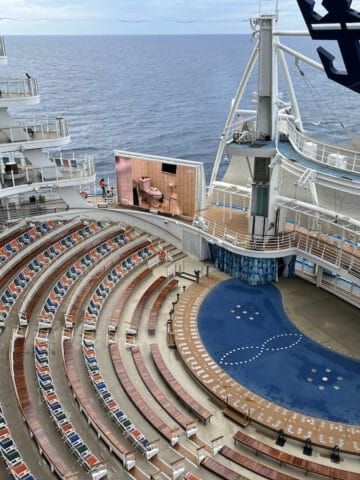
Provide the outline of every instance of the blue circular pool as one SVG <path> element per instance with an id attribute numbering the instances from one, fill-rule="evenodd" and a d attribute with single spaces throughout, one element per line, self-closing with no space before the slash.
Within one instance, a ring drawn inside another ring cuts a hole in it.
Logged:
<path id="1" fill-rule="evenodd" d="M 241 384 L 258 394 L 275 403 L 290 409 L 323 419 L 358 425 L 360 421 L 360 362 L 336 353 L 324 347 L 305 336 L 293 325 L 284 312 L 280 293 L 274 285 L 250 286 L 236 279 L 231 279 L 220 283 L 207 296 L 201 306 L 198 317 L 198 326 L 201 339 L 209 353 L 224 371 Z M 341 327 L 339 323 L 339 335 L 341 335 Z"/>

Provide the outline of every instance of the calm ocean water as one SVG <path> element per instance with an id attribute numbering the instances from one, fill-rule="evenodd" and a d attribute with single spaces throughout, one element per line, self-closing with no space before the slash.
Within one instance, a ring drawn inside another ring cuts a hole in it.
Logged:
<path id="1" fill-rule="evenodd" d="M 219 139 L 234 95 L 253 46 L 250 36 L 245 35 L 189 36 L 98 36 L 7 37 L 6 41 L 9 63 L 2 70 L 4 76 L 31 74 L 38 77 L 42 104 L 21 110 L 13 109 L 17 116 L 46 115 L 52 116 L 63 115 L 69 119 L 72 136 L 71 150 L 95 155 L 98 176 L 113 177 L 113 149 L 119 149 L 203 161 L 209 179 Z M 352 126 L 355 132 L 360 133 L 359 118 L 360 96 L 330 82 L 319 72 L 301 63 L 305 76 L 301 76 L 292 58 L 288 61 L 297 81 L 295 85 L 306 128 L 313 132 L 320 128 L 320 135 L 330 135 L 333 140 L 344 140 L 339 132 L 339 122 Z M 291 39 L 287 43 L 294 47 L 300 44 L 303 52 L 317 60 L 315 45 L 310 39 Z M 255 77 L 248 87 L 244 108 L 253 108 L 252 97 L 257 88 Z"/>

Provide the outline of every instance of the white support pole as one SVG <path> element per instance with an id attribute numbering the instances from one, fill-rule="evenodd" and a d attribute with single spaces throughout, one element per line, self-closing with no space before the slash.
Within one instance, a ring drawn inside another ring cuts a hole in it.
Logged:
<path id="1" fill-rule="evenodd" d="M 276 48 L 280 49 L 298 59 L 303 61 L 323 72 L 324 72 L 324 68 L 323 65 L 317 62 L 294 50 L 289 47 L 283 46 L 285 45 L 278 43 L 280 42 L 275 42 L 275 44 Z"/>
<path id="2" fill-rule="evenodd" d="M 304 132 L 301 117 L 295 92 L 291 79 L 287 63 L 285 59 L 284 53 L 280 48 L 276 47 L 277 54 L 279 59 L 280 66 L 282 71 L 287 89 L 294 113 L 294 121 L 296 125 L 300 130 L 302 132 Z"/>
<path id="3" fill-rule="evenodd" d="M 221 136 L 220 141 L 215 159 L 214 166 L 212 174 L 210 181 L 210 187 L 208 193 L 210 197 L 213 189 L 213 184 L 216 179 L 219 167 L 224 150 L 226 142 L 225 132 L 227 128 L 231 125 L 236 114 L 237 108 L 242 97 L 255 64 L 259 54 L 259 39 L 254 48 L 251 56 L 246 68 L 239 86 L 230 111 L 226 122 L 223 134 Z"/>

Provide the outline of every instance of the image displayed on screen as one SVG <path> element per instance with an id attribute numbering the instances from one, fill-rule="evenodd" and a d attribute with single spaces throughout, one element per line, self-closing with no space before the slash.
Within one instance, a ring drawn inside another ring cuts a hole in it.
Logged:
<path id="1" fill-rule="evenodd" d="M 132 157 L 128 157 L 116 155 L 115 160 L 116 175 L 118 198 L 118 202 L 125 206 L 130 206 L 139 207 L 151 210 L 157 210 L 160 214 L 164 213 L 176 216 L 192 217 L 195 212 L 195 199 L 196 169 L 190 165 L 183 165 L 163 162 L 155 159 L 147 159 Z"/>

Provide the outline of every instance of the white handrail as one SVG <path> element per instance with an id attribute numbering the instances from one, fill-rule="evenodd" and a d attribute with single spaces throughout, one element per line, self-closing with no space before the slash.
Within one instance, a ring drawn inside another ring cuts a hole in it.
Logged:
<path id="1" fill-rule="evenodd" d="M 306 135 L 297 130 L 295 125 L 288 119 L 282 119 L 279 123 L 279 131 L 280 131 L 288 135 L 289 140 L 296 152 L 311 160 L 336 169 L 346 172 L 356 173 L 360 174 L 360 153 L 348 148 L 342 148 L 335 145 L 323 142 Z"/>
<path id="2" fill-rule="evenodd" d="M 29 97 L 38 95 L 38 84 L 36 78 L 30 77 L 32 78 L 14 79 L 8 78 L 0 79 L 0 100 L 4 97 L 15 97 L 22 96 Z"/>

